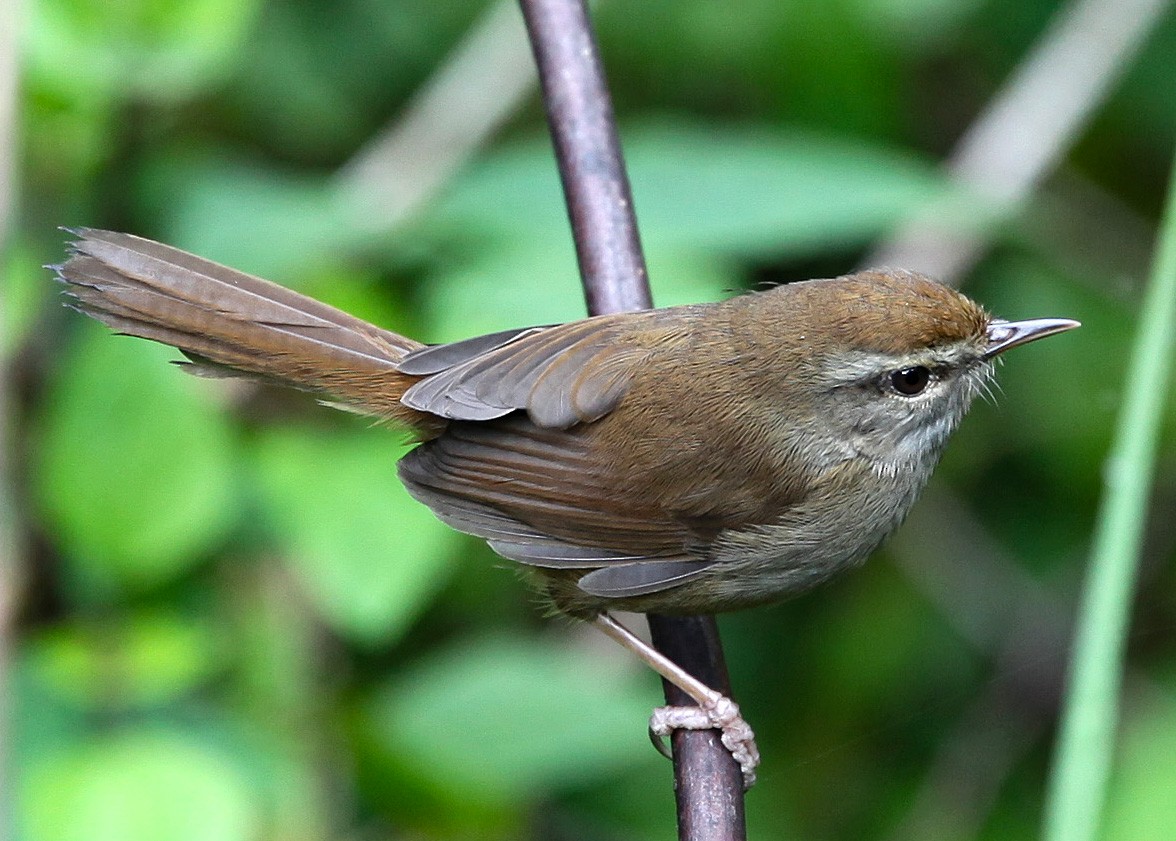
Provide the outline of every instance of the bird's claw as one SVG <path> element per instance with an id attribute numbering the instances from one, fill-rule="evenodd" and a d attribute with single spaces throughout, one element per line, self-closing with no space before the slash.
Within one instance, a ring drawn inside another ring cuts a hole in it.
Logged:
<path id="1" fill-rule="evenodd" d="M 750 789 L 756 780 L 756 769 L 760 760 L 752 729 L 742 717 L 736 704 L 725 696 L 719 696 L 714 701 L 702 706 L 668 706 L 655 708 L 650 718 L 649 729 L 650 738 L 658 752 L 668 758 L 672 756 L 664 740 L 676 729 L 693 730 L 718 729 L 721 733 L 721 740 L 739 766 L 742 773 L 745 791 Z"/>

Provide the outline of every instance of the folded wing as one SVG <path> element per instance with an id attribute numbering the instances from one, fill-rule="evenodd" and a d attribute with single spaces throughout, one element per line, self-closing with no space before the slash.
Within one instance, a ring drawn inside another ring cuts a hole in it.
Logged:
<path id="1" fill-rule="evenodd" d="M 618 598 L 652 592 L 692 579 L 710 565 L 698 552 L 699 540 L 687 523 L 656 509 L 639 507 L 599 474 L 591 454 L 591 434 L 584 427 L 567 431 L 536 426 L 520 414 L 489 423 L 453 423 L 443 437 L 420 446 L 399 462 L 399 476 L 411 493 L 453 528 L 484 538 L 500 556 L 541 568 L 585 570 L 579 586 L 590 594 Z"/>
<path id="2" fill-rule="evenodd" d="M 402 401 L 411 408 L 453 420 L 483 421 L 500 417 L 524 409 L 533 422 L 542 427 L 563 429 L 597 420 L 615 408 L 627 390 L 635 372 L 660 343 L 673 341 L 676 335 L 665 328 L 665 317 L 656 311 L 584 319 L 567 324 L 498 333 L 448 345 L 427 348 L 410 354 L 398 367 L 402 373 L 425 376 L 404 394 Z"/>

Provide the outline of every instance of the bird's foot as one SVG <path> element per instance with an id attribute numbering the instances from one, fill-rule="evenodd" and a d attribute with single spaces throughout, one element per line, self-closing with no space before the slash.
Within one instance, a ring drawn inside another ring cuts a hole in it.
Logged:
<path id="1" fill-rule="evenodd" d="M 716 729 L 721 732 L 721 740 L 739 766 L 743 777 L 744 790 L 750 789 L 756 781 L 756 771 L 760 758 L 752 729 L 741 716 L 738 705 L 725 696 L 715 693 L 700 706 L 667 706 L 655 708 L 650 718 L 649 729 L 651 739 L 658 750 L 667 757 L 672 756 L 663 740 L 671 735 L 674 730 L 697 730 Z"/>

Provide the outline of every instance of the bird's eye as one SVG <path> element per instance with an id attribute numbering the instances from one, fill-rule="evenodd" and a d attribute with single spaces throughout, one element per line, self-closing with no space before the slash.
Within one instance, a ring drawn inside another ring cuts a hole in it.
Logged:
<path id="1" fill-rule="evenodd" d="M 892 372 L 889 376 L 889 384 L 894 391 L 903 396 L 916 396 L 925 390 L 932 380 L 932 374 L 926 366 L 913 366 Z"/>

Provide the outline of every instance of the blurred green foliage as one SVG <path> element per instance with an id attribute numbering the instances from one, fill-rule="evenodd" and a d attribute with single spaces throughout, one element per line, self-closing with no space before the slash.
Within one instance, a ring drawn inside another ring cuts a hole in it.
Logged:
<path id="1" fill-rule="evenodd" d="M 483 4 L 392 0 L 29 0 L 25 11 L 20 112 L 21 214 L 3 258 L 2 351 L 12 370 L 13 481 L 26 555 L 22 599 L 8 646 L 15 831 L 24 840 L 672 838 L 671 771 L 645 744 L 644 715 L 659 700 L 656 681 L 581 628 L 542 618 L 526 588 L 485 547 L 443 528 L 396 483 L 394 463 L 407 446 L 399 432 L 240 382 L 189 379 L 164 363 L 168 350 L 114 337 L 59 306 L 43 264 L 62 259 L 60 224 L 111 227 L 154 237 L 301 289 L 429 342 L 581 316 L 583 304 L 552 156 L 534 99 L 412 219 L 377 236 L 338 187 L 335 172 L 402 110 L 480 16 Z M 908 530 L 861 571 L 793 603 L 722 619 L 737 696 L 759 735 L 766 763 L 748 805 L 752 837 L 1018 839 L 1035 838 L 1065 644 L 1118 395 L 1134 383 L 1124 357 L 1176 128 L 1176 22 L 1169 20 L 1151 40 L 1079 144 L 1024 215 L 1005 227 L 966 289 L 1002 316 L 1067 315 L 1083 320 L 1083 330 L 1010 357 L 996 402 L 974 409 Z M 1057 4 L 1043 0 L 833 0 L 599 2 L 596 13 L 659 304 L 711 299 L 755 284 L 846 271 L 905 214 L 933 199 L 950 214 L 975 212 L 945 184 L 936 164 L 1045 28 Z M 1176 585 L 1170 517 L 1151 525 L 1107 839 L 1176 837 Z M 1173 420 L 1169 415 L 1155 505 L 1161 513 L 1175 503 Z"/>

